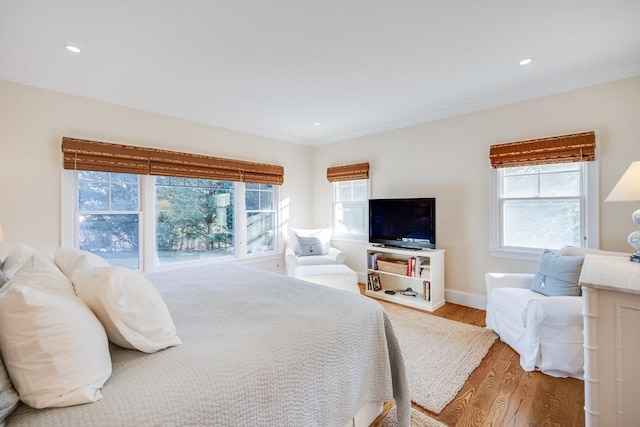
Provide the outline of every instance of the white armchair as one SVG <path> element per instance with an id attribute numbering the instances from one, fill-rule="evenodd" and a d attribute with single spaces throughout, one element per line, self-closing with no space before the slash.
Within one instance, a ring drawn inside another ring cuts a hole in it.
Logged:
<path id="1" fill-rule="evenodd" d="M 290 228 L 286 240 L 285 260 L 287 275 L 294 278 L 295 270 L 298 266 L 320 265 L 343 264 L 347 255 L 338 249 L 331 246 L 331 236 L 332 234 L 330 229 L 298 229 Z M 304 251 L 300 251 L 298 244 L 298 237 L 317 237 L 322 245 L 322 254 L 318 255 L 304 255 Z"/>
<path id="2" fill-rule="evenodd" d="M 546 374 L 557 377 L 571 377 L 582 379 L 584 362 L 582 296 L 546 296 L 531 290 L 534 274 L 496 273 L 488 273 L 485 278 L 487 294 L 486 326 L 498 333 L 502 341 L 509 345 L 520 354 L 520 364 L 525 371 L 539 370 Z M 578 256 L 588 253 L 622 256 L 627 255 L 621 253 L 568 247 L 561 250 L 560 255 Z"/>

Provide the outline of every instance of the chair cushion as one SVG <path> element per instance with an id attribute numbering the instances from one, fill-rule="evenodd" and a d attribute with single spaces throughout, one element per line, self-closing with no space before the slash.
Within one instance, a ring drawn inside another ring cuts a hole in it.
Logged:
<path id="1" fill-rule="evenodd" d="M 550 250 L 545 250 L 542 255 L 535 275 L 532 283 L 531 290 L 546 296 L 578 296 L 582 293 L 578 282 L 584 258 L 583 256 L 566 256 Z"/>
<path id="2" fill-rule="evenodd" d="M 327 255 L 320 255 L 316 256 L 296 256 L 298 266 L 321 265 L 335 264 L 334 260 Z"/>
<path id="3" fill-rule="evenodd" d="M 534 292 L 529 289 L 504 287 L 494 289 L 491 293 L 491 305 L 496 312 L 515 323 L 525 327 L 526 325 L 526 311 L 529 301 L 533 299 L 545 298 L 544 295 Z"/>

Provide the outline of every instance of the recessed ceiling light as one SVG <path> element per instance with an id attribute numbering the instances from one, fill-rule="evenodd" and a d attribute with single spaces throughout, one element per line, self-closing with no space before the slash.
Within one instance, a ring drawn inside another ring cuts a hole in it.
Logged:
<path id="1" fill-rule="evenodd" d="M 314 122 L 313 124 L 316 126 L 320 126 L 321 123 L 319 122 Z"/>
<path id="2" fill-rule="evenodd" d="M 81 49 L 75 46 L 67 44 L 62 45 L 68 50 L 74 53 L 81 53 L 82 51 Z"/>
<path id="3" fill-rule="evenodd" d="M 526 65 L 530 64 L 533 60 L 533 58 L 526 58 L 519 61 L 519 65 Z"/>

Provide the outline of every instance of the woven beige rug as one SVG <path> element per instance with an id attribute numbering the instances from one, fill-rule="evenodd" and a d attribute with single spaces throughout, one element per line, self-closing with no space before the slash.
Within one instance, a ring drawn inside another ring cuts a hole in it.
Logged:
<path id="1" fill-rule="evenodd" d="M 382 304 L 391 320 L 404 357 L 408 375 L 411 400 L 420 406 L 438 415 L 446 405 L 454 398 L 472 372 L 481 362 L 498 336 L 491 330 L 446 319 L 393 304 L 377 301 Z"/>
<path id="2" fill-rule="evenodd" d="M 447 427 L 446 425 L 425 415 L 418 411 L 412 408 L 411 411 L 411 427 Z M 394 406 L 388 413 L 380 422 L 377 427 L 397 427 L 397 420 L 396 407 Z"/>

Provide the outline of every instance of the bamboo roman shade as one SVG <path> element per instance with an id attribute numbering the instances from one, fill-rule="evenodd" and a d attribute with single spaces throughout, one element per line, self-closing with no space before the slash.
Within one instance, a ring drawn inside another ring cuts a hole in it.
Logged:
<path id="1" fill-rule="evenodd" d="M 230 159 L 148 148 L 63 137 L 62 148 L 65 169 L 107 172 L 129 173 L 147 175 L 169 176 L 257 183 L 262 183 L 279 185 L 283 183 L 284 170 L 281 166 Z"/>
<path id="2" fill-rule="evenodd" d="M 369 162 L 363 163 L 331 167 L 327 168 L 327 178 L 329 182 L 333 182 L 364 179 L 369 179 Z"/>
<path id="3" fill-rule="evenodd" d="M 590 161 L 595 160 L 595 132 L 590 132 L 581 133 L 544 138 L 493 145 L 490 148 L 490 160 L 492 168 L 498 168 L 545 164 Z"/>

